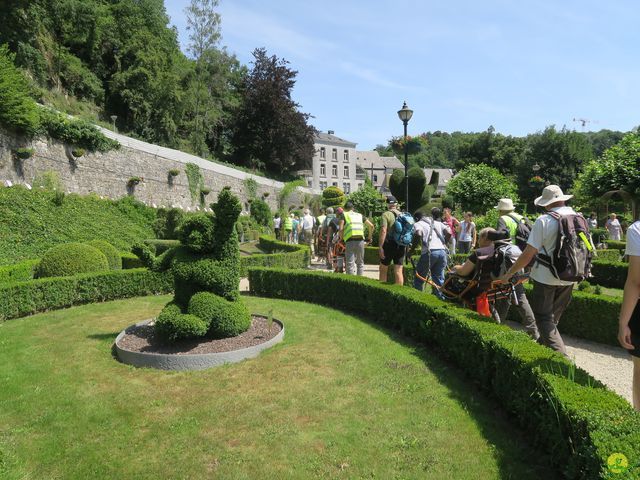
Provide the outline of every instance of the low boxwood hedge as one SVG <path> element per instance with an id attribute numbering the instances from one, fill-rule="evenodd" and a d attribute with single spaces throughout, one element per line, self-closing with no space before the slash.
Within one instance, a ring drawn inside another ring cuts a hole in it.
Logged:
<path id="1" fill-rule="evenodd" d="M 623 399 L 555 352 L 532 341 L 525 334 L 486 321 L 472 312 L 442 302 L 433 296 L 399 286 L 382 284 L 372 280 L 347 275 L 329 275 L 318 272 L 253 268 L 249 270 L 250 289 L 256 295 L 313 302 L 362 314 L 432 345 L 464 371 L 482 388 L 490 392 L 527 432 L 532 442 L 548 451 L 555 466 L 568 478 L 592 479 L 609 478 L 607 459 L 613 453 L 623 453 L 632 465 L 640 464 L 640 415 Z M 615 478 L 639 478 L 637 468 Z"/>
<path id="2" fill-rule="evenodd" d="M 588 279 L 590 283 L 611 288 L 624 288 L 628 269 L 628 263 L 617 261 L 593 260 L 591 274 L 592 272 L 593 278 Z"/>
<path id="3" fill-rule="evenodd" d="M 81 243 L 68 243 L 57 245 L 49 249 L 44 255 L 36 267 L 34 276 L 38 278 L 66 276 L 108 270 L 110 266 L 105 255 L 98 249 L 90 245 Z"/>
<path id="4" fill-rule="evenodd" d="M 310 263 L 310 248 L 306 245 L 290 244 L 277 240 L 273 237 L 263 235 L 259 237 L 259 245 L 260 249 L 268 253 L 240 257 L 240 276 L 246 276 L 249 267 L 275 267 L 293 269 L 303 269 L 308 267 Z"/>
<path id="5" fill-rule="evenodd" d="M 126 252 L 121 253 L 122 265 L 122 269 L 127 269 L 142 268 L 145 266 L 140 258 L 136 255 L 132 253 Z"/>
<path id="6" fill-rule="evenodd" d="M 621 260 L 622 254 L 621 256 L 620 250 L 614 249 L 606 249 L 604 250 L 597 250 L 594 260 L 599 261 L 613 261 L 617 262 Z"/>
<path id="7" fill-rule="evenodd" d="M 624 251 L 626 248 L 626 243 L 625 241 L 607 240 L 604 242 L 608 245 L 608 249 L 615 249 Z"/>
<path id="8" fill-rule="evenodd" d="M 0 268 L 0 284 L 11 282 L 27 281 L 33 279 L 35 269 L 40 260 L 36 259 L 34 260 L 27 260 L 12 265 L 2 266 Z"/>
<path id="9" fill-rule="evenodd" d="M 122 269 L 122 262 L 120 254 L 114 246 L 107 242 L 103 240 L 97 239 L 86 243 L 102 252 L 105 256 L 107 260 L 110 269 L 115 270 Z"/>
<path id="10" fill-rule="evenodd" d="M 170 293 L 173 289 L 173 277 L 168 273 L 162 273 L 152 272 L 146 269 L 132 269 L 130 270 L 116 270 L 65 277 L 54 277 L 28 281 L 11 283 L 0 285 L 0 319 L 6 320 L 26 316 L 40 312 L 68 307 L 75 305 L 139 296 Z"/>

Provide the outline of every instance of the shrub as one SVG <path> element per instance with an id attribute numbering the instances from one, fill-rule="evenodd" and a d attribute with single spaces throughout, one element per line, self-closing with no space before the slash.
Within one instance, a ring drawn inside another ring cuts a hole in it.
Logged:
<path id="1" fill-rule="evenodd" d="M 272 214 L 271 210 L 269 206 L 265 201 L 256 199 L 251 203 L 250 208 L 250 214 L 253 219 L 260 225 L 265 227 L 269 227 L 272 222 Z"/>
<path id="2" fill-rule="evenodd" d="M 82 304 L 99 302 L 131 297 L 164 294 L 171 292 L 173 288 L 172 278 L 169 274 L 152 272 L 146 269 L 133 269 L 77 275 L 69 277 L 58 277 L 46 278 L 0 285 L 0 319 L 9 319 L 27 316 L 40 312 L 58 309 Z"/>
<path id="3" fill-rule="evenodd" d="M 183 314 L 179 306 L 172 302 L 165 306 L 158 316 L 155 322 L 155 332 L 161 340 L 166 343 L 172 343 L 178 340 L 201 337 L 205 335 L 207 331 L 207 324 L 200 318 L 191 314 Z"/>
<path id="4" fill-rule="evenodd" d="M 132 178 L 131 176 L 127 182 L 127 184 L 129 187 L 133 187 L 139 184 L 142 180 L 142 178 L 138 176 L 133 176 Z"/>
<path id="5" fill-rule="evenodd" d="M 599 261 L 606 261 L 619 262 L 621 258 L 620 251 L 615 249 L 608 249 L 604 250 L 596 250 L 596 256 L 593 258 Z"/>
<path id="6" fill-rule="evenodd" d="M 168 172 L 168 176 L 171 177 L 177 177 L 180 173 L 181 172 L 177 169 L 170 169 Z"/>
<path id="7" fill-rule="evenodd" d="M 73 157 L 78 158 L 79 158 L 85 155 L 85 149 L 81 148 L 73 148 L 71 152 Z"/>
<path id="8" fill-rule="evenodd" d="M 188 312 L 200 318 L 209 326 L 208 335 L 214 338 L 224 338 L 236 336 L 245 331 L 251 326 L 251 317 L 245 305 L 240 301 L 235 301 L 231 302 L 217 295 L 207 292 L 199 292 L 190 299 L 188 307 Z"/>
<path id="9" fill-rule="evenodd" d="M 163 239 L 148 239 L 144 240 L 144 244 L 150 247 L 153 251 L 155 255 L 161 255 L 168 250 L 172 248 L 180 246 L 181 244 L 179 240 Z"/>
<path id="10" fill-rule="evenodd" d="M 259 239 L 260 248 L 264 251 L 273 252 L 283 252 L 285 249 L 278 249 L 279 244 L 285 247 L 298 247 L 282 253 L 255 254 L 250 256 L 244 256 L 240 258 L 240 276 L 246 276 L 249 267 L 273 267 L 299 269 L 304 269 L 309 266 L 310 256 L 310 251 L 308 247 L 304 245 L 296 245 L 280 242 L 271 237 L 261 236 Z"/>
<path id="11" fill-rule="evenodd" d="M 592 282 L 603 287 L 616 288 L 624 288 L 628 268 L 628 264 L 621 262 L 594 260 L 592 264 L 591 274 L 593 275 Z"/>
<path id="12" fill-rule="evenodd" d="M 103 152 L 119 148 L 119 143 L 106 137 L 92 124 L 84 120 L 70 118 L 65 115 L 46 108 L 39 109 L 40 121 L 46 134 L 65 143 L 70 144 L 77 145 L 90 151 L 98 151 Z"/>
<path id="13" fill-rule="evenodd" d="M 608 247 L 608 249 L 615 249 L 624 251 L 626 248 L 626 242 L 624 241 L 606 240 L 605 244 L 606 243 Z"/>
<path id="14" fill-rule="evenodd" d="M 14 64 L 15 55 L 10 52 L 7 45 L 0 45 L 0 124 L 11 130 L 31 136 L 36 134 L 39 129 L 40 123 L 38 107 L 35 102 L 30 96 L 30 88 L 26 79 Z"/>
<path id="15" fill-rule="evenodd" d="M 262 269 L 250 269 L 249 276 L 252 293 L 263 296 L 308 301 L 360 313 L 422 341 L 436 346 L 440 352 L 468 374 L 480 387 L 490 391 L 506 411 L 512 414 L 534 444 L 541 446 L 551 453 L 551 461 L 568 478 L 600 479 L 606 470 L 607 458 L 614 452 L 624 453 L 632 466 L 640 461 L 640 417 L 627 402 L 557 353 L 532 341 L 523 333 L 489 322 L 472 312 L 438 300 L 433 296 L 399 286 L 381 284 L 375 281 L 351 276 L 326 275 L 320 272 Z"/>
<path id="16" fill-rule="evenodd" d="M 56 246 L 48 250 L 44 255 L 36 269 L 35 277 L 40 278 L 58 276 L 68 276 L 83 273 L 93 272 L 110 269 L 106 256 L 101 251 L 90 245 L 78 243 L 69 243 Z"/>
<path id="17" fill-rule="evenodd" d="M 467 166 L 448 182 L 445 194 L 453 196 L 456 204 L 460 203 L 464 210 L 469 210 L 477 214 L 481 214 L 493 208 L 500 198 L 511 198 L 517 203 L 517 186 L 509 179 L 501 174 L 496 168 L 481 164 Z"/>
<path id="18" fill-rule="evenodd" d="M 200 191 L 201 195 L 206 196 L 210 194 L 211 193 L 211 189 L 207 187 L 204 187 L 200 189 Z"/>
<path id="19" fill-rule="evenodd" d="M 121 256 L 122 265 L 122 269 L 129 269 L 140 268 L 144 267 L 142 260 L 136 255 L 132 253 L 122 253 Z"/>
<path id="20" fill-rule="evenodd" d="M 36 151 L 32 148 L 15 148 L 14 153 L 19 159 L 24 160 L 31 158 L 35 152 Z"/>
<path id="21" fill-rule="evenodd" d="M 32 280 L 34 276 L 34 272 L 39 260 L 27 260 L 13 265 L 9 265 L 0 267 L 0 284 L 5 283 L 24 281 Z"/>
<path id="22" fill-rule="evenodd" d="M 180 227 L 179 234 L 179 238 L 182 244 L 195 252 L 203 253 L 212 251 L 214 240 L 214 227 L 212 216 L 203 213 L 191 216 L 184 221 Z"/>
<path id="23" fill-rule="evenodd" d="M 178 228 L 185 216 L 183 210 L 176 208 L 167 209 L 161 208 L 156 211 L 156 218 L 152 225 L 155 234 L 158 239 L 178 239 Z"/>
<path id="24" fill-rule="evenodd" d="M 103 240 L 92 240 L 94 241 L 87 242 L 87 244 L 101 251 L 105 255 L 110 269 L 114 270 L 118 270 L 122 268 L 122 259 L 120 254 L 117 249 L 107 242 Z"/>
<path id="25" fill-rule="evenodd" d="M 344 205 L 346 198 L 344 192 L 339 188 L 335 186 L 331 186 L 324 189 L 322 193 L 322 205 L 325 207 L 336 207 Z"/>

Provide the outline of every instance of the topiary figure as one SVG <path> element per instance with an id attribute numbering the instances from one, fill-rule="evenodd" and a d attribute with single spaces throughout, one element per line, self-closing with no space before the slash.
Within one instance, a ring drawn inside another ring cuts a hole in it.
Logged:
<path id="1" fill-rule="evenodd" d="M 119 252 L 114 246 L 107 242 L 103 240 L 92 240 L 94 241 L 87 242 L 87 244 L 99 250 L 104 254 L 107 259 L 110 269 L 115 270 L 122 269 L 122 260 L 121 256 Z"/>
<path id="2" fill-rule="evenodd" d="M 46 252 L 37 266 L 35 271 L 34 278 L 40 278 L 58 276 L 70 276 L 82 273 L 86 273 L 105 270 L 109 270 L 109 264 L 106 256 L 98 249 L 90 245 L 79 243 L 70 243 L 54 246 Z"/>
<path id="3" fill-rule="evenodd" d="M 148 246 L 136 245 L 133 250 L 149 268 L 158 271 L 171 269 L 174 280 L 174 299 L 161 313 L 156 322 L 156 329 L 159 337 L 169 342 L 181 339 L 208 335 L 214 337 L 236 336 L 250 326 L 250 315 L 239 299 L 240 259 L 238 240 L 235 226 L 242 208 L 238 199 L 227 189 L 223 189 L 218 198 L 218 202 L 211 205 L 214 214 L 201 214 L 190 216 L 179 227 L 180 246 L 168 250 L 157 258 Z M 195 295 L 197 299 L 191 302 Z"/>

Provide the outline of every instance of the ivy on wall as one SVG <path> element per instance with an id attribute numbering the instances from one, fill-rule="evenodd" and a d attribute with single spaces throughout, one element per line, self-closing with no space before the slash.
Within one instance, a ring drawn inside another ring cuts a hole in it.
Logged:
<path id="1" fill-rule="evenodd" d="M 187 163 L 185 167 L 185 172 L 188 180 L 189 190 L 193 201 L 196 201 L 200 195 L 200 192 L 204 185 L 204 179 L 199 167 L 199 166 L 194 163 Z"/>

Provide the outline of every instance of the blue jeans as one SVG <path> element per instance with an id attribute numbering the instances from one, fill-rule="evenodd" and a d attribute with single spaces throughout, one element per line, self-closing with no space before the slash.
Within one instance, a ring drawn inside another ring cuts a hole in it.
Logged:
<path id="1" fill-rule="evenodd" d="M 447 257 L 446 250 L 442 249 L 435 250 L 432 250 L 428 253 L 422 254 L 416 267 L 417 273 L 424 277 L 428 269 L 431 273 L 431 278 L 434 283 L 441 287 L 444 282 L 444 272 L 447 265 Z M 414 286 L 417 290 L 422 291 L 424 286 L 424 281 L 416 276 L 414 278 Z M 432 286 L 432 291 L 438 298 L 445 299 L 442 295 L 436 288 Z"/>

